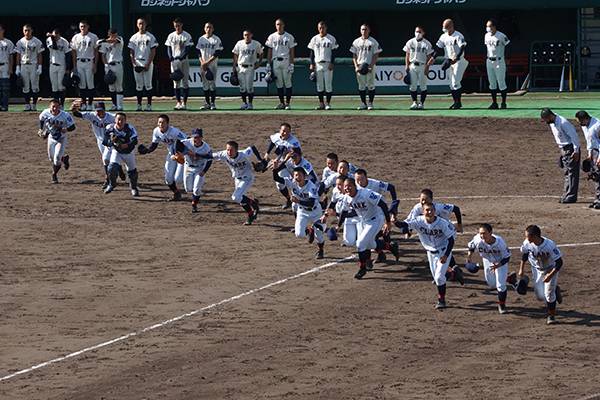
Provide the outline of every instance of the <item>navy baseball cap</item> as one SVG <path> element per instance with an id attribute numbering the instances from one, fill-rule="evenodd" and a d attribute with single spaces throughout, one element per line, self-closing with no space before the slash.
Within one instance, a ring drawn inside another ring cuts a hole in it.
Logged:
<path id="1" fill-rule="evenodd" d="M 94 105 L 94 110 L 97 111 L 104 111 L 106 110 L 105 105 L 106 104 L 102 101 L 98 102 L 97 101 Z"/>
<path id="2" fill-rule="evenodd" d="M 191 136 L 194 137 L 203 137 L 203 130 L 200 128 L 194 128 L 192 131 Z"/>

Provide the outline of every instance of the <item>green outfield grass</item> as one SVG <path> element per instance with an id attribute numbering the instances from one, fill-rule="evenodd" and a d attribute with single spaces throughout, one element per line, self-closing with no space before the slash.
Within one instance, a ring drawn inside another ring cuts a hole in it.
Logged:
<path id="1" fill-rule="evenodd" d="M 241 103 L 240 99 L 232 97 L 217 99 L 218 111 L 198 111 L 203 102 L 199 97 L 188 103 L 188 111 L 173 111 L 174 100 L 166 99 L 155 99 L 153 106 L 153 112 L 176 112 L 191 113 L 195 112 L 261 114 L 271 113 L 295 115 L 363 115 L 386 116 L 409 116 L 413 115 L 426 116 L 479 117 L 520 118 L 539 118 L 539 112 L 542 107 L 549 107 L 559 114 L 572 118 L 577 110 L 584 109 L 594 115 L 600 115 L 600 92 L 564 93 L 529 93 L 521 96 L 515 95 L 509 96 L 507 110 L 487 110 L 491 100 L 488 96 L 476 95 L 463 96 L 463 110 L 448 110 L 451 100 L 450 96 L 435 95 L 429 96 L 426 103 L 426 110 L 412 111 L 408 109 L 411 103 L 410 96 L 380 96 L 375 99 L 375 110 L 369 111 L 360 111 L 356 110 L 359 101 L 357 96 L 341 96 L 333 99 L 332 104 L 333 109 L 329 111 L 318 111 L 314 109 L 317 104 L 316 97 L 297 97 L 292 100 L 292 110 L 273 110 L 278 100 L 273 97 L 259 97 L 254 100 L 254 111 L 240 111 L 239 107 Z M 135 111 L 135 105 L 133 101 L 126 101 L 126 111 Z M 22 110 L 22 105 L 12 105 L 10 111 L 18 112 Z M 39 112 L 46 102 L 42 101 L 38 108 Z"/>

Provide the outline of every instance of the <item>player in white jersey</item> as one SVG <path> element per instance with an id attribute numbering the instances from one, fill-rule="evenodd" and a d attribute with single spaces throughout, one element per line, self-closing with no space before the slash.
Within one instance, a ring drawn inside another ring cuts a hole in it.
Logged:
<path id="1" fill-rule="evenodd" d="M 243 103 L 240 110 L 252 110 L 253 108 L 255 70 L 261 64 L 264 52 L 261 43 L 253 39 L 253 35 L 251 31 L 247 29 L 243 31 L 243 39 L 238 41 L 232 50 L 233 56 L 233 67 L 238 76 L 240 92 Z"/>
<path id="2" fill-rule="evenodd" d="M 587 159 L 582 162 L 582 170 L 588 173 L 588 178 L 594 182 L 595 182 L 595 200 L 588 206 L 591 208 L 600 209 L 600 120 L 591 116 L 585 111 L 581 110 L 576 113 L 576 117 L 584 134 L 586 141 L 588 154 Z"/>
<path id="3" fill-rule="evenodd" d="M 409 74 L 410 82 L 409 89 L 413 103 L 410 107 L 411 110 L 419 110 L 424 109 L 424 105 L 427 95 L 428 70 L 430 65 L 435 61 L 433 47 L 429 41 L 425 37 L 425 30 L 420 26 L 416 26 L 413 39 L 408 40 L 403 49 L 406 54 L 405 58 L 406 74 Z M 417 96 L 417 89 L 420 88 L 420 100 Z"/>
<path id="4" fill-rule="evenodd" d="M 142 18 L 138 18 L 136 24 L 138 32 L 131 36 L 129 40 L 128 47 L 130 51 L 130 57 L 134 72 L 134 76 L 136 84 L 137 111 L 142 111 L 142 100 L 145 95 L 147 99 L 147 103 L 145 111 L 152 111 L 152 92 L 153 86 L 152 82 L 154 65 L 153 61 L 155 57 L 158 43 L 154 35 L 146 31 L 147 25 L 146 20 Z"/>
<path id="5" fill-rule="evenodd" d="M 192 194 L 192 213 L 197 213 L 199 200 L 202 193 L 202 189 L 205 182 L 205 175 L 213 163 L 211 158 L 212 152 L 210 147 L 207 143 L 203 141 L 203 132 L 201 128 L 196 128 L 192 130 L 191 137 L 186 139 L 176 141 L 175 148 L 176 152 L 175 159 L 184 159 L 184 185 L 185 191 Z"/>
<path id="6" fill-rule="evenodd" d="M 89 23 L 83 19 L 79 24 L 80 33 L 73 36 L 70 43 L 72 50 L 73 70 L 76 71 L 80 79 L 79 86 L 83 112 L 88 108 L 93 110 L 93 104 L 95 88 L 94 81 L 94 76 L 96 72 L 98 60 L 98 51 L 97 47 L 98 37 L 93 33 L 89 31 Z"/>
<path id="7" fill-rule="evenodd" d="M 376 63 L 382 50 L 379 44 L 374 38 L 370 37 L 370 26 L 364 23 L 360 28 L 361 36 L 353 41 L 350 51 L 353 55 L 353 63 L 357 78 L 359 95 L 361 100 L 361 105 L 357 108 L 360 110 L 371 110 L 374 108 L 373 103 L 375 96 L 375 77 Z M 367 91 L 368 93 L 368 103 L 367 100 Z"/>
<path id="8" fill-rule="evenodd" d="M 491 91 L 492 103 L 488 108 L 491 109 L 498 109 L 497 96 L 499 90 L 501 95 L 501 100 L 500 109 L 506 109 L 507 90 L 506 79 L 506 67 L 505 48 L 510 42 L 507 36 L 503 33 L 497 30 L 495 20 L 488 20 L 486 23 L 486 33 L 484 37 L 484 43 L 487 49 L 486 60 L 486 66 L 490 91 Z"/>
<path id="9" fill-rule="evenodd" d="M 377 236 L 382 229 L 384 233 L 388 233 L 391 228 L 391 222 L 388 207 L 379 194 L 364 188 L 358 188 L 353 178 L 347 178 L 344 182 L 344 195 L 340 200 L 342 213 L 341 217 L 342 222 L 349 212 L 355 211 L 359 220 L 359 227 L 356 242 L 359 258 L 359 269 L 355 276 L 356 279 L 362 279 L 368 270 L 372 269 L 371 250 L 380 251 L 384 245 L 382 241 L 377 241 Z M 321 221 L 325 224 L 327 217 L 325 213 Z"/>
<path id="10" fill-rule="evenodd" d="M 455 227 L 457 232 L 461 233 L 463 232 L 462 221 L 462 214 L 460 208 L 454 204 L 434 202 L 432 190 L 427 188 L 422 190 L 419 197 L 419 202 L 411 210 L 405 219 L 414 219 L 418 216 L 424 214 L 424 206 L 429 203 L 434 206 L 436 215 L 445 219 L 450 220 L 452 214 L 454 214 L 457 222 Z"/>
<path id="11" fill-rule="evenodd" d="M 296 237 L 301 238 L 307 237 L 310 244 L 316 239 L 318 249 L 316 253 L 316 258 L 321 260 L 324 256 L 324 227 L 320 220 L 323 212 L 320 204 L 316 185 L 308 179 L 305 169 L 300 166 L 293 169 L 293 178 L 289 177 L 280 177 L 275 169 L 273 172 L 273 178 L 278 184 L 285 185 L 291 193 L 291 199 L 296 207 L 296 217 L 294 231 Z"/>
<path id="12" fill-rule="evenodd" d="M 37 135 L 44 139 L 47 139 L 48 157 L 51 162 L 53 167 L 52 180 L 54 184 L 58 183 L 57 173 L 64 163 L 65 170 L 69 170 L 69 156 L 66 155 L 67 137 L 66 133 L 75 130 L 75 125 L 70 114 L 60 109 L 60 102 L 56 100 L 51 100 L 49 108 L 40 113 L 39 118 L 40 128 Z"/>
<path id="13" fill-rule="evenodd" d="M 269 137 L 267 150 L 263 157 L 265 160 L 269 161 L 271 152 L 274 150 L 275 157 L 271 163 L 274 164 L 282 159 L 294 148 L 301 148 L 300 142 L 291 131 L 291 124 L 285 122 L 280 125 L 280 130 Z M 289 194 L 289 192 L 285 186 L 276 183 L 276 185 L 281 194 L 286 198 L 286 202 L 282 207 L 282 209 L 289 209 L 291 206 L 291 200 Z M 282 171 L 280 176 L 285 177 L 291 177 L 286 171 Z M 278 167 L 278 164 L 273 166 Z"/>
<path id="14" fill-rule="evenodd" d="M 187 139 L 187 135 L 177 128 L 170 125 L 170 121 L 169 116 L 165 114 L 158 115 L 157 127 L 153 131 L 151 145 L 148 147 L 143 144 L 138 145 L 138 152 L 143 155 L 151 153 L 156 150 L 160 143 L 167 145 L 167 153 L 165 158 L 164 169 L 165 182 L 173 193 L 172 201 L 180 201 L 182 197 L 181 193 L 177 187 L 177 183 L 183 182 L 184 167 L 181 163 L 177 161 L 176 152 L 176 142 Z"/>
<path id="15" fill-rule="evenodd" d="M 122 37 L 118 35 L 118 31 L 114 28 L 108 29 L 108 37 L 98 41 L 98 48 L 104 67 L 105 76 L 111 71 L 115 78 L 114 83 L 108 84 L 109 92 L 111 97 L 112 105 L 110 111 L 123 111 L 123 55 L 124 41 Z"/>
<path id="16" fill-rule="evenodd" d="M 455 30 L 454 23 L 451 19 L 444 20 L 442 29 L 443 33 L 436 43 L 437 47 L 444 50 L 446 60 L 443 68 L 447 68 L 450 78 L 450 89 L 454 102 L 449 109 L 458 109 L 462 108 L 461 95 L 462 97 L 462 86 L 461 82 L 465 71 L 469 63 L 464 57 L 464 53 L 467 43 L 461 33 Z"/>
<path id="17" fill-rule="evenodd" d="M 8 111 L 10 92 L 10 77 L 13 71 L 14 59 L 13 53 L 15 48 L 13 42 L 4 36 L 5 32 L 4 26 L 0 23 L 0 111 Z"/>
<path id="18" fill-rule="evenodd" d="M 216 83 L 218 67 L 218 60 L 223 48 L 221 40 L 218 36 L 214 34 L 214 27 L 211 22 L 207 22 L 204 26 L 204 30 L 205 34 L 199 38 L 196 47 L 199 51 L 199 58 L 201 69 L 202 84 L 205 98 L 205 103 L 202 110 L 216 110 Z"/>
<path id="19" fill-rule="evenodd" d="M 338 155 L 332 152 L 327 154 L 326 159 L 326 165 L 323 170 L 321 180 L 323 182 L 327 180 L 332 174 L 337 174 L 338 168 L 339 163 L 340 163 Z M 352 175 L 355 173 L 358 168 L 354 165 L 350 163 L 347 163 L 348 167 L 349 174 Z"/>
<path id="20" fill-rule="evenodd" d="M 343 235 L 342 246 L 355 246 L 359 228 L 360 220 L 355 211 L 353 210 L 348 211 L 344 216 L 343 221 L 341 217 L 344 210 L 343 202 L 340 201 L 344 195 L 344 181 L 346 180 L 346 176 L 338 176 L 335 181 L 335 186 L 332 192 L 329 204 L 326 208 L 326 213 L 328 217 L 338 215 L 338 222 L 337 227 L 329 228 L 336 230 L 343 229 Z"/>
<path id="21" fill-rule="evenodd" d="M 337 178 L 341 176 L 346 177 L 354 178 L 354 174 L 357 169 L 354 165 L 352 170 L 351 165 L 347 160 L 341 160 L 337 165 L 337 172 L 328 175 L 327 178 L 320 183 L 319 192 L 321 194 L 326 193 L 330 188 L 334 186 Z"/>
<path id="22" fill-rule="evenodd" d="M 563 265 L 562 254 L 554 242 L 546 237 L 542 236 L 540 228 L 535 225 L 529 225 L 525 231 L 525 239 L 521 247 L 522 258 L 519 269 L 518 276 L 523 277 L 525 263 L 530 262 L 534 291 L 537 299 L 546 303 L 547 315 L 547 325 L 558 323 L 555 318 L 557 302 L 562 304 L 562 297 L 560 289 L 557 283 L 559 272 Z"/>
<path id="23" fill-rule="evenodd" d="M 280 178 L 292 178 L 294 170 L 299 167 L 304 169 L 306 179 L 310 180 L 318 189 L 318 178 L 310 162 L 302 157 L 302 151 L 300 147 L 293 147 L 290 151 L 286 153 L 284 157 L 273 161 L 273 172 Z M 286 202 L 282 207 L 283 210 L 288 209 L 294 205 L 289 191 L 289 187 L 283 183 L 280 179 L 275 179 L 276 186 L 280 193 L 286 198 Z"/>
<path id="24" fill-rule="evenodd" d="M 110 160 L 112 148 L 104 145 L 105 134 L 107 126 L 115 122 L 115 115 L 111 113 L 106 112 L 105 102 L 98 102 L 94 104 L 94 111 L 80 111 L 80 102 L 74 101 L 71 108 L 73 116 L 89 121 L 91 125 L 93 134 L 94 134 L 101 157 L 106 177 L 105 181 L 102 187 L 103 191 L 109 184 L 109 180 L 108 167 Z M 121 167 L 119 165 L 119 175 L 123 181 L 125 180 L 125 176 Z"/>
<path id="25" fill-rule="evenodd" d="M 246 196 L 247 191 L 251 188 L 255 178 L 251 162 L 251 156 L 254 155 L 259 161 L 263 161 L 256 147 L 252 146 L 240 151 L 238 143 L 234 141 L 229 141 L 226 145 L 226 149 L 212 154 L 210 157 L 215 160 L 225 162 L 229 168 L 234 179 L 235 188 L 231 197 L 233 201 L 241 205 L 248 215 L 244 225 L 251 225 L 257 218 L 259 211 L 259 207 L 258 200 Z"/>
<path id="26" fill-rule="evenodd" d="M 47 34 L 46 45 L 49 55 L 49 74 L 53 99 L 59 100 L 62 107 L 64 107 L 65 99 L 65 92 L 66 88 L 63 84 L 63 79 L 65 78 L 65 74 L 70 74 L 70 71 L 72 63 L 70 43 L 60 35 L 60 32 L 56 27 L 53 31 Z"/>
<path id="27" fill-rule="evenodd" d="M 107 194 L 112 192 L 117 185 L 117 177 L 119 173 L 121 163 L 125 163 L 129 180 L 130 190 L 133 197 L 139 197 L 138 180 L 138 174 L 135 156 L 135 149 L 138 142 L 138 135 L 134 126 L 127 123 L 126 116 L 122 111 L 115 114 L 115 122 L 106 127 L 104 145 L 112 148 L 110 160 L 108 168 L 109 180 L 110 181 L 104 192 Z"/>
<path id="28" fill-rule="evenodd" d="M 516 283 L 516 274 L 513 272 L 509 277 L 509 264 L 511 253 L 507 245 L 502 237 L 493 233 L 493 229 L 490 224 L 484 223 L 478 227 L 478 232 L 468 244 L 468 253 L 466 263 L 467 269 L 475 267 L 475 273 L 478 268 L 473 262 L 473 254 L 478 253 L 482 260 L 484 269 L 484 276 L 488 287 L 497 290 L 498 302 L 498 310 L 500 314 L 506 314 L 507 282 L 513 285 Z"/>
<path id="29" fill-rule="evenodd" d="M 18 78 L 22 79 L 23 86 L 22 90 L 25 102 L 25 106 L 24 111 L 36 111 L 39 91 L 39 77 L 42 72 L 42 53 L 44 50 L 42 42 L 33 35 L 33 29 L 31 25 L 27 24 L 22 27 L 24 36 L 15 44 L 16 60 L 16 68 L 15 73 Z"/>
<path id="30" fill-rule="evenodd" d="M 578 195 L 580 158 L 580 146 L 576 128 L 565 118 L 552 112 L 548 107 L 541 110 L 541 118 L 543 122 L 547 123 L 561 152 L 560 165 L 563 170 L 564 176 L 564 187 L 563 194 L 558 203 L 576 203 Z"/>
<path id="31" fill-rule="evenodd" d="M 189 63 L 188 56 L 194 45 L 192 36 L 187 32 L 183 30 L 183 21 L 179 18 L 175 18 L 173 22 L 174 31 L 169 34 L 166 40 L 165 44 L 170 62 L 171 72 L 173 73 L 177 70 L 181 71 L 182 78 L 178 80 L 173 80 L 174 88 L 174 92 L 177 102 L 174 108 L 176 110 L 187 110 L 187 100 L 189 96 Z"/>
<path id="32" fill-rule="evenodd" d="M 312 37 L 308 45 L 310 52 L 310 71 L 316 75 L 316 88 L 319 101 L 319 105 L 317 109 L 322 110 L 331 110 L 330 102 L 333 95 L 333 74 L 335 57 L 334 52 L 339 46 L 335 37 L 327 32 L 327 25 L 324 21 L 320 21 L 317 26 L 318 34 Z"/>
<path id="33" fill-rule="evenodd" d="M 274 73 L 278 96 L 280 101 L 276 108 L 289 110 L 292 96 L 292 75 L 294 71 L 295 53 L 296 40 L 293 35 L 285 31 L 285 22 L 281 19 L 275 20 L 276 31 L 268 36 L 265 45 L 268 49 L 267 60 L 268 58 L 267 70 Z"/>
<path id="34" fill-rule="evenodd" d="M 418 234 L 421 244 L 427 252 L 428 260 L 432 276 L 437 287 L 438 297 L 436 308 L 441 309 L 446 308 L 446 284 L 447 280 L 451 275 L 448 270 L 455 241 L 455 236 L 456 232 L 453 224 L 449 221 L 436 215 L 434 207 L 430 202 L 423 207 L 424 214 L 412 219 L 408 219 L 400 223 L 402 230 L 407 231 L 411 229 L 415 230 Z"/>

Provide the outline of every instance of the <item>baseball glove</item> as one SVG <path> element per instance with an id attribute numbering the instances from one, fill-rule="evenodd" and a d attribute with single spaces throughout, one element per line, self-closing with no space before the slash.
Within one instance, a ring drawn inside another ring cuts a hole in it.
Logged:
<path id="1" fill-rule="evenodd" d="M 81 100 L 77 99 L 75 101 L 74 99 L 71 105 L 70 109 L 72 112 L 75 111 L 79 111 L 81 106 Z"/>
<path id="2" fill-rule="evenodd" d="M 179 69 L 175 69 L 170 75 L 170 79 L 174 81 L 175 82 L 177 82 L 183 79 L 184 77 L 184 76 L 183 72 Z"/>
<path id="3" fill-rule="evenodd" d="M 276 77 L 274 73 L 273 72 L 269 70 L 265 76 L 265 82 L 268 84 L 272 83 L 276 81 Z"/>
<path id="4" fill-rule="evenodd" d="M 239 86 L 239 79 L 237 71 L 234 69 L 231 74 L 230 79 L 230 84 L 233 86 Z"/>
<path id="5" fill-rule="evenodd" d="M 136 66 L 135 65 L 134 70 L 136 73 L 140 73 L 144 72 L 145 68 L 141 66 Z"/>
<path id="6" fill-rule="evenodd" d="M 369 64 L 365 63 L 361 64 L 358 72 L 360 73 L 358 74 L 364 75 L 368 74 L 369 70 Z"/>
<path id="7" fill-rule="evenodd" d="M 116 74 L 111 70 L 108 70 L 105 75 L 104 78 L 105 83 L 108 85 L 112 85 L 116 82 L 117 78 Z"/>
<path id="8" fill-rule="evenodd" d="M 37 133 L 37 134 L 40 138 L 45 139 L 49 136 L 49 132 L 44 128 L 40 128 Z"/>
<path id="9" fill-rule="evenodd" d="M 409 72 L 407 70 L 403 79 L 403 81 L 406 85 L 410 85 L 411 83 L 411 77 Z"/>
<path id="10" fill-rule="evenodd" d="M 465 269 L 467 269 L 467 271 L 473 274 L 477 273 L 479 271 L 480 267 L 478 264 L 474 263 L 466 263 L 465 265 Z"/>
<path id="11" fill-rule="evenodd" d="M 311 71 L 309 75 L 309 80 L 312 82 L 316 82 L 317 78 L 316 72 L 315 71 Z"/>
<path id="12" fill-rule="evenodd" d="M 138 147 L 138 153 L 142 155 L 147 154 L 149 152 L 147 147 L 143 144 L 140 144 Z"/>
<path id="13" fill-rule="evenodd" d="M 205 77 L 207 81 L 214 81 L 214 76 L 213 72 L 209 69 L 207 69 L 205 73 Z"/>
<path id="14" fill-rule="evenodd" d="M 452 65 L 452 61 L 448 58 L 445 58 L 442 64 L 441 70 L 446 71 Z"/>
<path id="15" fill-rule="evenodd" d="M 525 275 L 518 281 L 516 290 L 518 294 L 523 295 L 527 294 L 529 280 L 528 276 Z"/>
<path id="16" fill-rule="evenodd" d="M 72 81 L 72 80 L 69 74 L 65 74 L 62 79 L 62 83 L 65 88 L 69 88 L 73 86 Z"/>
<path id="17" fill-rule="evenodd" d="M 264 173 L 268 168 L 268 161 L 264 159 L 259 162 L 253 162 L 252 164 L 254 168 L 255 171 L 258 172 Z"/>
<path id="18" fill-rule="evenodd" d="M 185 158 L 183 154 L 181 153 L 176 153 L 176 154 L 171 156 L 171 159 L 175 161 L 180 164 L 184 164 L 185 160 Z"/>
<path id="19" fill-rule="evenodd" d="M 73 72 L 70 78 L 72 88 L 73 87 L 78 87 L 81 81 L 81 79 L 79 75 L 75 72 Z"/>
<path id="20" fill-rule="evenodd" d="M 124 138 L 117 135 L 113 133 L 111 136 L 111 141 L 115 147 L 117 147 L 125 143 L 125 142 Z"/>

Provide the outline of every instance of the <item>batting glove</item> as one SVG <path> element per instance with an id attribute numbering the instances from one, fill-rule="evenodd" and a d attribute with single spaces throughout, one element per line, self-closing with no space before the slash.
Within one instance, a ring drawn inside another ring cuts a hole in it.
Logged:
<path id="1" fill-rule="evenodd" d="M 294 71 L 294 64 L 289 64 L 288 68 L 288 72 L 291 73 L 295 72 Z"/>
<path id="2" fill-rule="evenodd" d="M 43 66 L 39 65 L 37 67 L 37 74 L 40 75 L 42 74 L 42 67 Z"/>
<path id="3" fill-rule="evenodd" d="M 22 66 L 18 65 L 17 64 L 15 72 L 17 76 L 20 76 L 21 74 L 21 67 Z"/>

